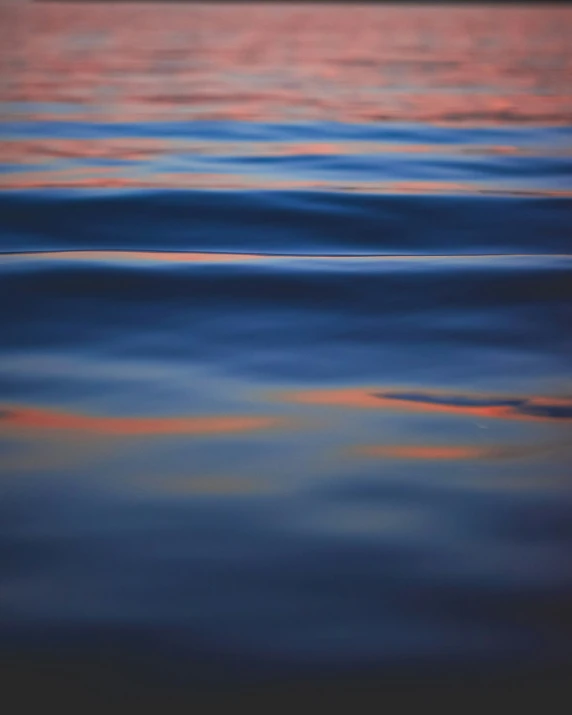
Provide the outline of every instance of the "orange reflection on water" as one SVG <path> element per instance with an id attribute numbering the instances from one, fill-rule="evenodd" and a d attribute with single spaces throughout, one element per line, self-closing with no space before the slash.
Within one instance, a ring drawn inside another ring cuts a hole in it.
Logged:
<path id="1" fill-rule="evenodd" d="M 539 450 L 523 447 L 495 446 L 441 446 L 419 445 L 393 446 L 389 445 L 368 445 L 356 447 L 351 451 L 354 455 L 371 458 L 385 458 L 395 460 L 434 460 L 445 461 L 468 460 L 488 460 L 521 458 Z"/>
<path id="2" fill-rule="evenodd" d="M 137 163 L 149 170 L 153 167 L 144 164 L 158 157 L 169 155 L 192 161 L 194 157 L 217 156 L 242 158 L 249 157 L 274 157 L 345 156 L 411 154 L 488 155 L 535 156 L 539 150 L 533 147 L 497 145 L 431 144 L 392 143 L 372 141 L 346 141 L 308 142 L 288 141 L 272 142 L 268 141 L 240 142 L 219 140 L 215 141 L 142 137 L 107 137 L 84 139 L 54 138 L 14 139 L 3 142 L 0 148 L 0 161 L 8 164 L 25 165 L 35 164 L 40 166 L 52 164 L 54 160 L 76 160 L 81 161 L 107 159 L 125 163 L 129 165 Z M 547 145 L 542 147 L 541 155 L 545 157 L 551 155 L 566 156 L 572 153 L 569 147 L 552 147 Z"/>
<path id="3" fill-rule="evenodd" d="M 0 177 L 0 188 L 11 189 L 25 189 L 49 187 L 56 188 L 182 188 L 231 190 L 264 189 L 317 189 L 329 186 L 336 189 L 336 182 L 281 179 L 264 176 L 255 176 L 225 173 L 162 173 L 148 172 L 134 176 L 125 176 L 125 168 L 90 167 L 9 174 Z M 347 189 L 346 184 L 339 188 Z M 356 186 L 361 186 L 360 182 L 356 182 Z M 368 182 L 363 182 L 367 189 Z"/>
<path id="4" fill-rule="evenodd" d="M 131 121 L 135 119 L 189 118 L 269 121 L 312 120 L 356 121 L 503 122 L 568 123 L 572 114 L 572 98 L 569 87 L 572 64 L 570 38 L 572 11 L 566 7 L 419 6 L 279 5 L 138 4 L 135 10 L 131 5 L 7 2 L 0 9 L 2 24 L 8 28 L 1 50 L 5 102 L 67 105 L 70 115 L 96 116 L 96 121 Z M 36 116 L 50 114 L 39 105 Z"/>
<path id="5" fill-rule="evenodd" d="M 260 254 L 203 252 L 168 252 L 107 250 L 87 250 L 83 251 L 69 251 L 28 253 L 27 255 L 35 260 L 41 259 L 63 261 L 113 262 L 145 262 L 190 263 L 224 263 L 249 262 L 263 260 L 269 258 Z M 4 260 L 9 260 L 11 256 L 3 256 Z"/>
<path id="6" fill-rule="evenodd" d="M 372 388 L 351 388 L 310 390 L 279 394 L 278 399 L 303 404 L 342 407 L 357 409 L 373 409 L 404 412 L 440 413 L 485 418 L 519 420 L 572 420 L 572 399 L 534 396 L 523 397 L 474 393 L 456 393 L 444 390 L 420 391 L 413 388 L 395 389 L 397 388 L 370 387 Z"/>
<path id="7" fill-rule="evenodd" d="M 178 144 L 174 141 L 145 137 L 120 138 L 115 136 L 95 139 L 45 138 L 23 139 L 4 141 L 0 149 L 0 161 L 8 163 L 18 162 L 23 164 L 51 162 L 55 159 L 109 159 L 128 162 L 139 162 L 150 159 L 167 151 L 177 150 Z"/>
<path id="8" fill-rule="evenodd" d="M 17 430 L 54 430 L 75 431 L 115 436 L 162 435 L 181 434 L 202 435 L 245 432 L 278 428 L 286 425 L 286 420 L 277 417 L 236 415 L 230 416 L 145 417 L 122 417 L 98 416 L 45 409 L 40 409 L 17 406 L 4 406 L 0 412 L 0 429 Z"/>
<path id="9" fill-rule="evenodd" d="M 297 190 L 332 191 L 395 195 L 430 194 L 450 195 L 467 194 L 514 195 L 563 198 L 572 196 L 572 189 L 524 188 L 501 185 L 481 185 L 477 183 L 445 181 L 371 181 L 355 179 L 309 180 L 288 178 L 284 179 L 266 175 L 245 175 L 226 173 L 146 173 L 139 177 L 122 176 L 123 169 L 111 170 L 107 168 L 90 167 L 86 169 L 70 169 L 53 171 L 6 174 L 0 178 L 0 189 L 67 188 L 134 188 L 153 188 L 196 189 L 229 191 L 252 190 Z"/>

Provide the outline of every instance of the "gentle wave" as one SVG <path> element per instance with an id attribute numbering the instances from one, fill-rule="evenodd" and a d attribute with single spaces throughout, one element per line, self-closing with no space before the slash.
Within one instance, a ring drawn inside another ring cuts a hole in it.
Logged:
<path id="1" fill-rule="evenodd" d="M 493 129 L 444 129 L 397 124 L 375 129 L 368 125 L 357 125 L 350 129 L 335 123 L 290 126 L 221 122 L 217 130 L 212 123 L 201 130 L 200 122 L 176 125 L 162 123 L 125 125 L 109 123 L 87 125 L 62 121 L 4 124 L 5 146 L 0 186 L 5 189 L 71 188 L 124 190 L 138 188 L 237 190 L 328 191 L 345 193 L 478 195 L 571 196 L 571 136 L 568 128 L 539 128 L 505 127 Z"/>
<path id="2" fill-rule="evenodd" d="M 569 253 L 569 219 L 571 200 L 567 198 L 460 196 L 380 196 L 347 193 L 280 191 L 232 191 L 84 190 L 31 190 L 0 193 L 2 251 L 104 249 L 174 251 L 319 254 L 405 254 L 546 253 L 565 254 Z"/>

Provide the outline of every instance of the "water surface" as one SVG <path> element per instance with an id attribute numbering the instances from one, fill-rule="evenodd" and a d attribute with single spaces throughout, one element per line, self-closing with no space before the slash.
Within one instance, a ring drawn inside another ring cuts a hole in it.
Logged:
<path id="1" fill-rule="evenodd" d="M 560 669 L 571 663 L 571 491 L 572 99 L 570 91 L 572 13 L 567 7 L 244 6 L 20 3 L 3 7 L 0 299 L 2 303 L 0 398 L 3 585 L 2 658 L 29 680 L 116 688 L 223 689 L 236 685 L 421 674 L 533 673 Z"/>

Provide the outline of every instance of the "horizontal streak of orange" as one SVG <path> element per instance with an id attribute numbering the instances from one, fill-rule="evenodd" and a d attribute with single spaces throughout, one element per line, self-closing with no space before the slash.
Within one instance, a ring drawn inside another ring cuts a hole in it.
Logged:
<path id="1" fill-rule="evenodd" d="M 408 400 L 392 397 L 390 393 L 407 392 L 412 393 L 420 391 L 410 388 L 396 390 L 396 388 L 370 387 L 372 388 L 351 388 L 310 390 L 279 394 L 278 398 L 285 401 L 303 404 L 331 406 L 362 409 L 373 409 L 404 412 L 427 413 L 437 413 L 499 419 L 552 421 L 549 415 L 535 415 L 519 412 L 517 407 L 508 405 L 475 405 L 445 404 L 431 401 L 430 399 L 455 400 L 460 394 L 443 391 L 423 392 L 427 399 L 425 403 L 421 396 L 418 401 Z M 526 398 L 526 406 L 539 408 L 548 407 L 572 407 L 572 400 L 532 396 Z M 462 396 L 482 401 L 490 400 L 492 402 L 522 398 L 503 395 L 473 394 Z"/>
<path id="2" fill-rule="evenodd" d="M 212 190 L 304 190 L 337 191 L 379 194 L 442 194 L 447 195 L 466 194 L 515 195 L 553 197 L 558 198 L 572 197 L 572 189 L 524 188 L 490 184 L 424 181 L 394 182 L 351 180 L 318 180 L 276 179 L 267 175 L 253 176 L 235 174 L 198 174 L 194 173 L 160 174 L 149 173 L 143 178 L 122 177 L 120 172 L 100 171 L 98 166 L 76 171 L 54 171 L 6 174 L 0 180 L 0 190 L 44 188 L 165 188 Z"/>
<path id="3" fill-rule="evenodd" d="M 506 145 L 430 144 L 361 140 L 300 142 L 296 141 L 246 141 L 178 139 L 141 137 L 120 137 L 109 136 L 100 138 L 80 139 L 60 138 L 15 138 L 5 141 L 0 148 L 0 158 L 2 162 L 23 164 L 42 163 L 65 159 L 78 159 L 83 161 L 92 159 L 111 159 L 132 163 L 145 162 L 160 156 L 172 154 L 191 158 L 207 156 L 261 157 L 343 156 L 396 154 L 485 155 L 502 155 L 535 156 L 540 152 L 533 147 Z M 540 154 L 544 157 L 552 153 L 558 156 L 571 154 L 571 148 L 543 146 Z M 112 134 L 115 123 L 109 123 L 105 126 Z"/>
<path id="4" fill-rule="evenodd" d="M 75 261 L 95 261 L 156 262 L 179 263 L 221 263 L 250 262 L 267 258 L 266 256 L 259 254 L 202 252 L 166 252 L 109 250 L 111 251 L 65 251 L 41 253 L 31 253 L 26 255 L 35 260 L 42 259 L 62 261 L 66 260 Z"/>
<path id="5" fill-rule="evenodd" d="M 357 447 L 352 450 L 353 454 L 365 457 L 404 460 L 441 460 L 445 461 L 468 460 L 504 459 L 516 458 L 528 455 L 531 450 L 525 448 L 501 446 L 439 446 L 417 445 L 396 446 L 380 445 L 368 445 Z"/>
<path id="6" fill-rule="evenodd" d="M 192 435 L 229 433 L 262 430 L 284 426 L 285 420 L 276 417 L 235 415 L 223 416 L 153 417 L 123 417 L 97 416 L 45 409 L 39 409 L 23 407 L 4 406 L 0 412 L 0 429 L 21 430 L 52 430 L 73 431 L 120 436 L 186 434 Z"/>

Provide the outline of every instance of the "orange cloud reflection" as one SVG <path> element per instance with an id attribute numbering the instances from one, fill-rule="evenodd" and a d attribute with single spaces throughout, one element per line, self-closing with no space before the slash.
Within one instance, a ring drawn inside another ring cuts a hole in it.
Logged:
<path id="1" fill-rule="evenodd" d="M 461 394 L 442 390 L 422 391 L 411 388 L 402 389 L 374 387 L 370 388 L 358 388 L 311 390 L 279 394 L 279 399 L 303 404 L 333 406 L 362 409 L 373 409 L 403 412 L 436 413 L 484 418 L 519 420 L 572 420 L 572 398 L 560 398 L 529 396 L 503 396 L 477 393 Z"/>
<path id="2" fill-rule="evenodd" d="M 352 450 L 352 454 L 359 456 L 371 458 L 383 458 L 395 460 L 433 460 L 444 461 L 512 459 L 527 456 L 539 450 L 530 448 L 502 446 L 439 446 L 417 445 L 396 446 L 384 445 L 368 445 L 356 447 Z"/>
<path id="3" fill-rule="evenodd" d="M 263 157 L 354 156 L 379 154 L 383 155 L 442 154 L 446 151 L 447 155 L 493 155 L 534 156 L 538 154 L 538 148 L 528 146 L 452 144 L 409 144 L 402 141 L 395 143 L 365 140 L 299 142 L 295 141 L 236 141 L 181 138 L 121 137 L 105 136 L 89 139 L 52 138 L 16 139 L 4 141 L 0 147 L 0 162 L 21 166 L 25 165 L 48 166 L 59 160 L 77 160 L 85 166 L 89 160 L 111 160 L 125 164 L 128 170 L 135 165 L 143 166 L 147 172 L 154 168 L 150 162 L 164 156 L 173 155 L 187 159 L 216 156 L 235 157 L 241 159 L 247 157 Z M 543 146 L 540 153 L 544 157 L 554 155 L 562 157 L 572 155 L 572 148 L 563 146 L 555 147 Z"/>
<path id="4" fill-rule="evenodd" d="M 268 259 L 268 257 L 261 254 L 210 252 L 180 252 L 105 250 L 86 250 L 82 251 L 33 252 L 26 254 L 36 260 L 40 259 L 61 261 L 114 262 L 156 262 L 179 263 L 183 264 L 190 263 L 224 263 L 249 262 Z"/>
<path id="5" fill-rule="evenodd" d="M 4 406 L 0 412 L 0 429 L 11 430 L 37 430 L 74 431 L 113 436 L 141 436 L 186 434 L 191 435 L 202 435 L 245 432 L 277 428 L 285 425 L 285 419 L 265 416 L 247 416 L 241 415 L 221 416 L 153 417 L 118 417 L 89 415 L 46 409 L 40 409 L 17 406 Z"/>
<path id="6" fill-rule="evenodd" d="M 41 106 L 56 103 L 69 108 L 66 117 L 88 116 L 113 122 L 163 118 L 274 121 L 294 120 L 467 122 L 568 124 L 572 110 L 572 97 L 569 90 L 572 55 L 569 42 L 572 14 L 568 7 L 416 6 L 356 5 L 235 4 L 141 4 L 135 10 L 129 5 L 12 2 L 2 4 L 2 24 L 9 29 L 1 48 L 5 78 L 4 99 L 15 104 L 36 103 L 38 119 L 50 113 Z"/>
<path id="7" fill-rule="evenodd" d="M 462 194 L 518 195 L 527 196 L 563 198 L 572 197 L 572 189 L 528 188 L 506 185 L 499 186 L 467 182 L 427 181 L 383 181 L 352 179 L 341 180 L 276 178 L 268 175 L 246 175 L 226 173 L 148 173 L 140 178 L 121 175 L 121 170 L 103 169 L 96 167 L 85 169 L 50 171 L 38 171 L 14 174 L 9 173 L 0 178 L 0 190 L 15 190 L 41 188 L 76 188 L 91 189 L 130 188 L 134 189 L 158 188 L 217 190 L 291 190 L 310 190 L 352 192 L 375 194 L 425 194 L 455 195 Z"/>

